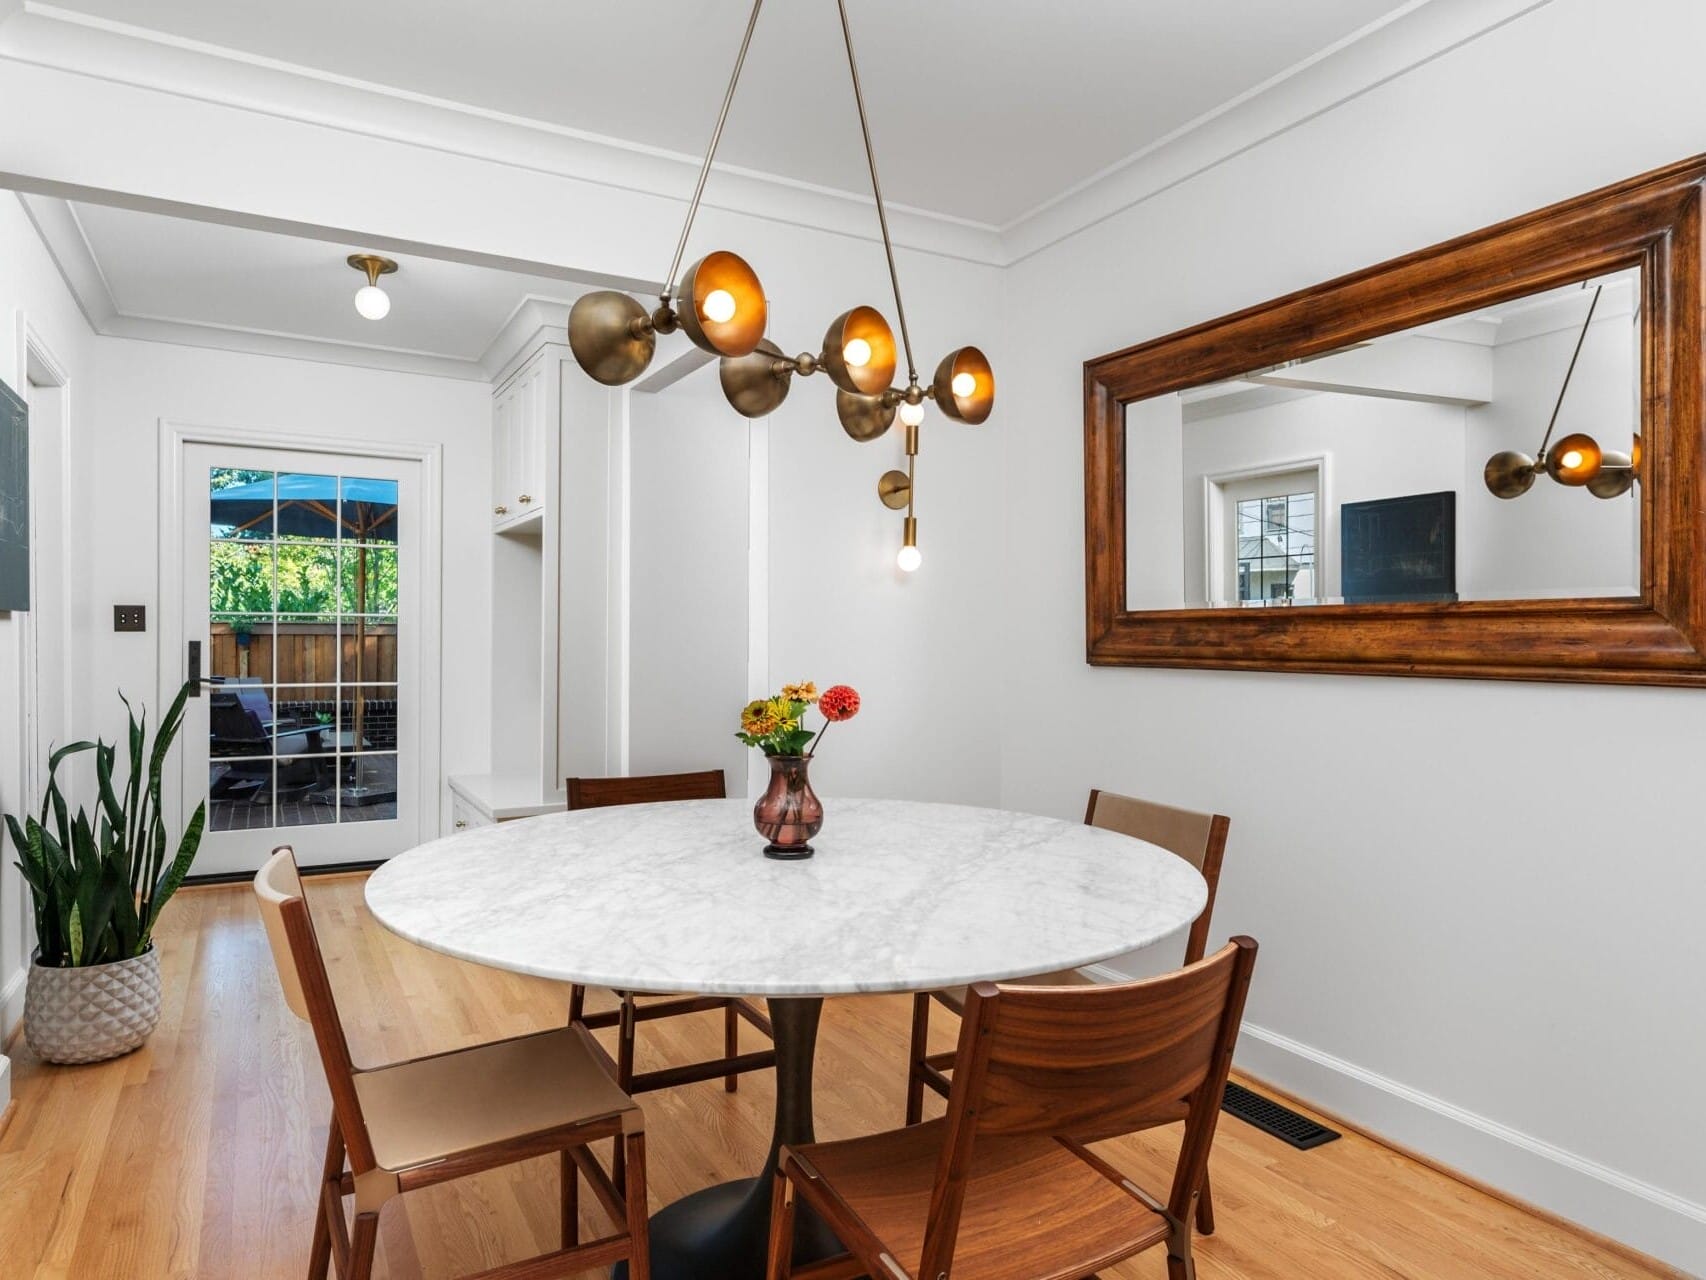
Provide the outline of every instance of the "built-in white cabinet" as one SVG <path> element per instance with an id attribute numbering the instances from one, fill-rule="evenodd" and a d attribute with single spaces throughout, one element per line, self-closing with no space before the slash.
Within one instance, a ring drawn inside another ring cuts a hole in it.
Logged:
<path id="1" fill-rule="evenodd" d="M 548 347 L 535 353 L 523 366 L 500 384 L 494 396 L 493 427 L 492 508 L 494 529 L 502 529 L 542 517 L 551 500 L 554 478 L 550 473 L 551 438 L 561 423 L 557 348 Z"/>
<path id="2" fill-rule="evenodd" d="M 492 427 L 491 637 L 492 641 L 490 773 L 449 778 L 449 809 L 454 830 L 462 830 L 562 807 L 565 777 L 619 772 L 611 752 L 611 693 L 622 677 L 619 655 L 613 651 L 612 592 L 608 548 L 623 485 L 613 468 L 610 433 L 614 430 L 611 393 L 582 374 L 565 344 L 562 319 L 530 332 L 494 384 Z"/>

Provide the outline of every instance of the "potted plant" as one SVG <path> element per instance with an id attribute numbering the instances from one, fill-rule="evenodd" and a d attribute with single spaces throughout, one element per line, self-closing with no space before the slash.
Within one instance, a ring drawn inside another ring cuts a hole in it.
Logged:
<path id="1" fill-rule="evenodd" d="M 198 850 L 205 820 L 204 801 L 173 846 L 162 815 L 161 792 L 166 759 L 182 724 L 186 700 L 196 683 L 185 683 L 149 744 L 146 711 L 139 719 L 125 699 L 129 723 L 127 749 L 128 775 L 121 784 L 114 775 L 118 747 L 101 742 L 75 742 L 51 753 L 47 788 L 38 816 L 5 820 L 33 901 L 37 943 L 26 987 L 25 1030 L 29 1045 L 44 1061 L 83 1064 L 119 1056 L 141 1045 L 158 1023 L 161 1004 L 159 960 L 152 934 L 163 906 L 181 885 Z M 73 816 L 57 775 L 66 757 L 92 750 L 99 798 L 93 818 L 81 805 Z"/>
<path id="2" fill-rule="evenodd" d="M 823 733 L 805 728 L 805 716 L 814 704 L 827 724 L 851 719 L 861 707 L 858 692 L 846 685 L 831 686 L 820 695 L 813 681 L 786 685 L 778 695 L 749 703 L 742 711 L 737 739 L 763 751 L 771 765 L 771 780 L 754 808 L 755 829 L 769 841 L 764 850 L 767 857 L 785 860 L 807 859 L 815 852 L 808 841 L 822 828 L 823 808 L 809 782 L 808 767 Z"/>

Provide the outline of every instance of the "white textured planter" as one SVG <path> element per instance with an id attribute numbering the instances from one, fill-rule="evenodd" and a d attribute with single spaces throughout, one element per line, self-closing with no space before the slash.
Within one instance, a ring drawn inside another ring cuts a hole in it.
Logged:
<path id="1" fill-rule="evenodd" d="M 29 1046 L 44 1061 L 63 1064 L 95 1063 L 119 1056 L 138 1048 L 157 1027 L 161 1011 L 161 983 L 158 951 L 151 947 L 142 956 L 102 965 L 66 968 L 46 967 L 32 961 L 26 987 L 25 1034 Z"/>

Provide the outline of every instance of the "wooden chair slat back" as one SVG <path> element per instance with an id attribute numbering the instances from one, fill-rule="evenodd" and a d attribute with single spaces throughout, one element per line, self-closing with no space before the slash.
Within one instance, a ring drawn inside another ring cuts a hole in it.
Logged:
<path id="1" fill-rule="evenodd" d="M 294 1014 L 311 1024 L 338 1122 L 348 1149 L 353 1172 L 363 1173 L 376 1166 L 354 1084 L 355 1070 L 291 847 L 282 846 L 275 850 L 255 877 L 254 888 L 286 1001 Z"/>
<path id="2" fill-rule="evenodd" d="M 1186 944 L 1185 965 L 1195 964 L 1205 954 L 1230 821 L 1223 815 L 1199 813 L 1109 792 L 1091 790 L 1085 820 L 1086 824 L 1128 835 L 1169 850 L 1193 866 L 1204 877 L 1209 891 L 1205 907 L 1193 925 Z"/>
<path id="3" fill-rule="evenodd" d="M 978 1134 L 1045 1134 L 1093 1142 L 1172 1120 L 1210 1075 L 1239 968 L 1240 948 L 1231 944 L 1210 959 L 1160 978 L 1118 985 L 1055 988 L 1001 987 L 992 992 L 982 983 L 969 994 L 953 1088 L 976 1078 L 964 1069 L 968 1053 L 982 1057 L 975 1111 Z M 979 1005 L 994 1005 L 986 1014 Z"/>
<path id="4" fill-rule="evenodd" d="M 724 770 L 716 769 L 696 772 L 629 777 L 593 778 L 570 778 L 566 780 L 569 810 L 672 801 L 727 798 Z"/>

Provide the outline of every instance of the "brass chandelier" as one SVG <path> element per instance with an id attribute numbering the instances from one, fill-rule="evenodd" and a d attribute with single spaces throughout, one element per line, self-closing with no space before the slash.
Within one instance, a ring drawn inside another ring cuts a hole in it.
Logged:
<path id="1" fill-rule="evenodd" d="M 1613 499 L 1629 491 L 1637 479 L 1642 438 L 1636 434 L 1630 455 L 1603 449 L 1593 436 L 1582 432 L 1571 433 L 1548 447 L 1604 286 L 1596 287 L 1538 452 L 1534 457 L 1514 449 L 1493 454 L 1484 468 L 1484 480 L 1489 492 L 1501 499 L 1515 499 L 1528 491 L 1541 472 L 1566 487 L 1585 487 L 1594 497 Z"/>
<path id="2" fill-rule="evenodd" d="M 764 0 L 755 0 L 657 307 L 649 311 L 628 293 L 601 291 L 582 296 L 572 309 L 568 329 L 572 352 L 585 373 L 604 385 L 619 386 L 638 378 L 654 357 L 657 335 L 681 331 L 699 348 L 720 356 L 720 384 L 732 408 L 750 419 L 764 416 L 783 404 L 794 379 L 823 372 L 835 386 L 837 416 L 848 435 L 862 443 L 882 437 L 899 417 L 905 428 L 906 471 L 887 471 L 878 482 L 878 496 L 889 509 L 906 511 L 898 567 L 909 572 L 921 564 L 914 511 L 916 459 L 925 400 L 933 400 L 946 416 L 971 425 L 986 421 L 994 404 L 994 376 L 989 361 L 977 347 L 960 347 L 942 358 L 929 385 L 921 384 L 914 359 L 845 3 L 837 5 L 907 367 L 906 385 L 893 385 L 899 358 L 893 329 L 877 309 L 860 305 L 841 314 L 828 327 L 820 350 L 790 357 L 766 337 L 767 305 L 762 285 L 753 269 L 738 255 L 725 251 L 709 252 L 677 276 Z"/>

